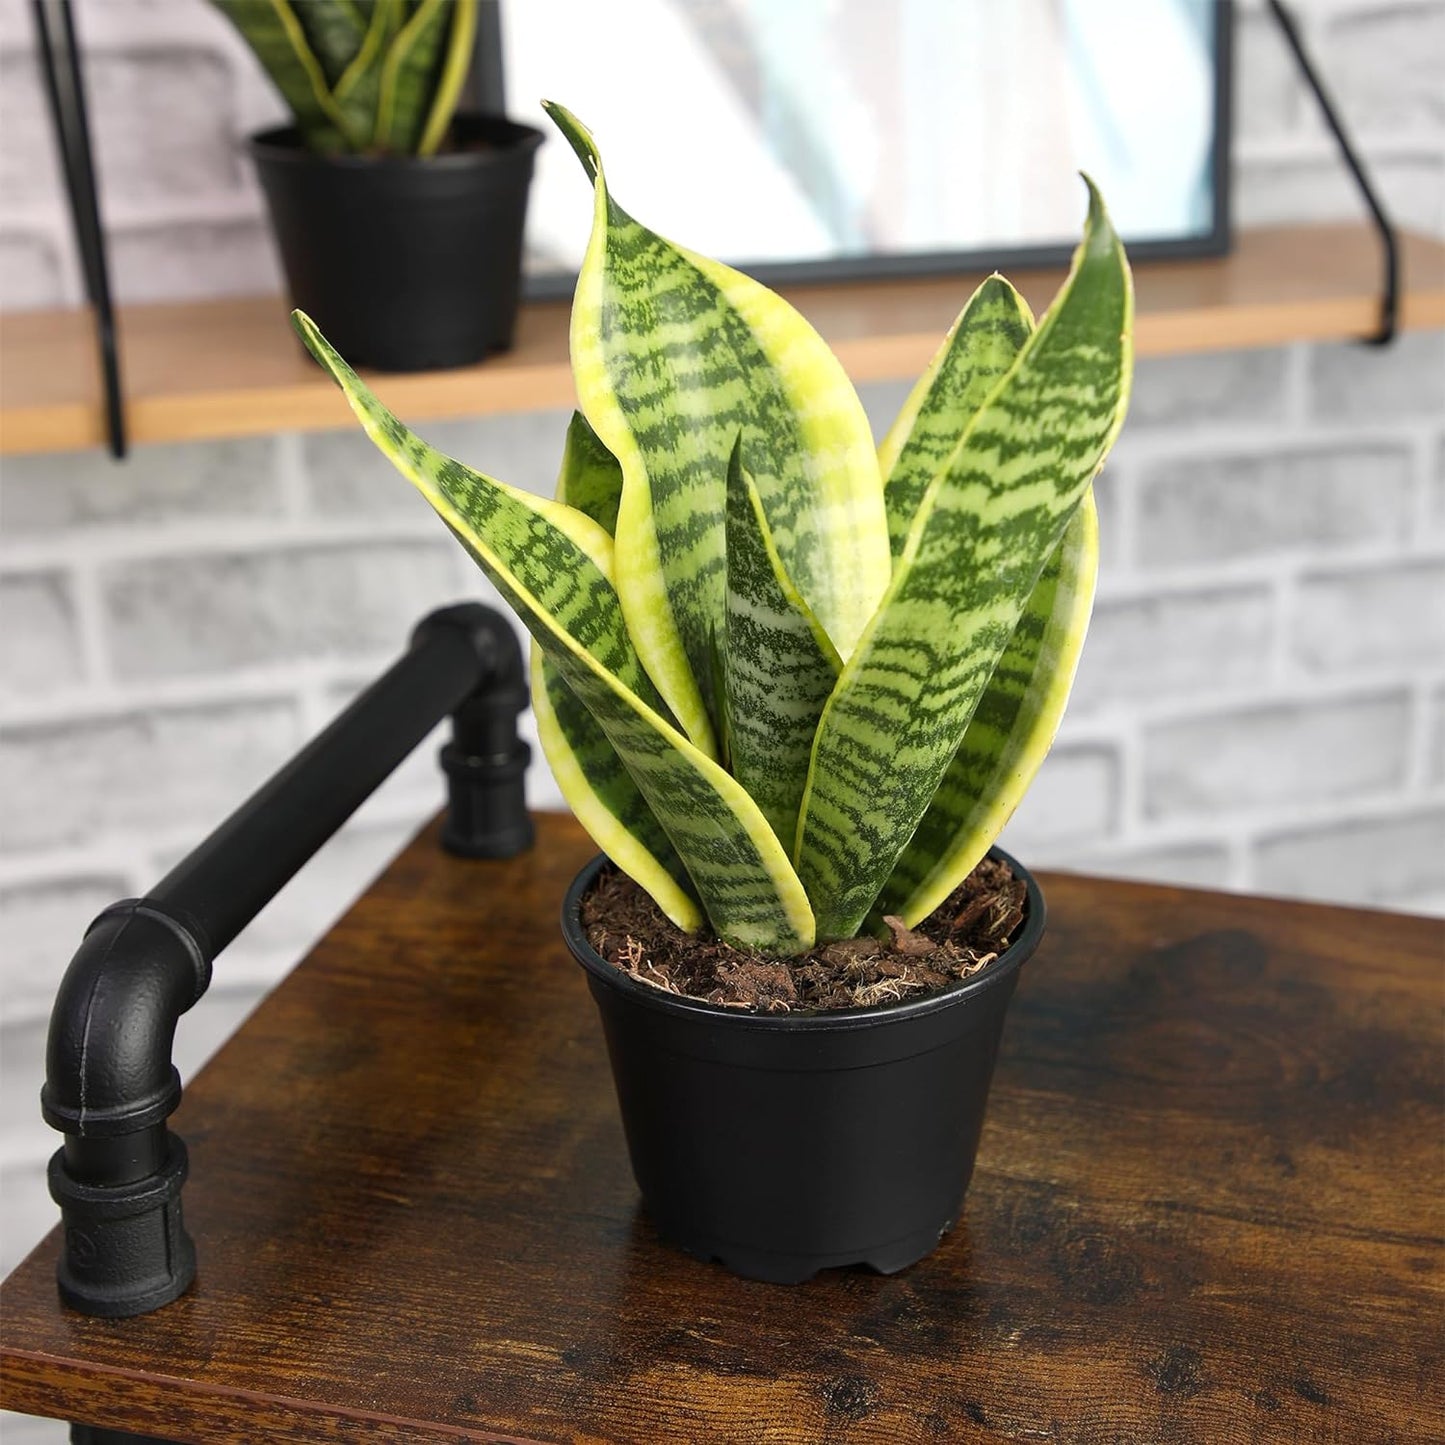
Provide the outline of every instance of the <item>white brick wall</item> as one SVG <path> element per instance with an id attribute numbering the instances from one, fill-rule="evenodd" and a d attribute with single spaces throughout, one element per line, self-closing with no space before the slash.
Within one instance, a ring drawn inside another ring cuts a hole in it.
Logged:
<path id="1" fill-rule="evenodd" d="M 1149 360 L 1140 366 L 1131 423 L 1100 489 L 1104 560 L 1096 619 L 1061 742 L 1005 838 L 1031 861 L 1162 881 L 1440 911 L 1445 894 L 1445 336 L 1408 337 L 1393 351 L 1337 346 Z M 0 1266 L 8 1270 L 52 1219 L 42 1164 L 54 1143 L 36 1109 L 48 999 L 85 923 L 110 899 L 143 890 L 388 660 L 429 605 L 488 592 L 421 503 L 354 431 L 144 449 L 119 469 L 98 453 L 8 460 L 0 473 L 0 1122 Z M 87 52 L 105 58 L 93 85 L 120 286 L 129 296 L 263 289 L 276 283 L 253 186 L 235 160 L 234 137 L 270 118 L 272 103 L 228 32 L 200 0 L 79 0 Z M 1302 7 L 1320 54 L 1402 214 L 1444 224 L 1445 123 L 1439 86 L 1443 0 L 1318 0 Z M 214 990 L 182 1023 L 177 1058 L 188 1075 L 439 801 L 441 787 L 426 748 L 360 814 L 219 962 Z M 1254 4 L 1241 24 L 1240 203 L 1243 221 L 1355 214 L 1329 147 Z M 0 0 L 0 278 L 6 304 L 75 301 L 80 292 L 43 129 L 25 112 L 27 5 Z M 549 490 L 567 418 L 551 412 L 428 427 L 436 444 L 535 490 Z M 905 387 L 873 385 L 864 396 L 876 426 L 889 421 Z M 534 769 L 535 801 L 556 801 L 549 779 Z"/>

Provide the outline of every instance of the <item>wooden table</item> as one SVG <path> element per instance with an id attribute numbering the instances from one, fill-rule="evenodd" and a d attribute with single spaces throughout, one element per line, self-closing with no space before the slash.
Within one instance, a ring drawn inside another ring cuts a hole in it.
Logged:
<path id="1" fill-rule="evenodd" d="M 64 1312 L 55 1300 L 53 1234 L 3 1286 L 3 1402 L 8 1407 L 193 1442 L 850 1442 L 1021 1441 L 1093 1442 L 1439 1441 L 1442 1430 L 1442 928 L 1427 920 L 1061 876 L 1045 878 L 1052 922 L 1012 1010 L 975 1180 L 961 1224 L 933 1256 L 899 1277 L 839 1272 L 793 1290 L 742 1281 L 661 1246 L 637 1208 L 598 1029 L 580 971 L 563 954 L 555 919 L 564 885 L 591 849 L 571 820 L 543 818 L 536 851 L 504 865 L 450 860 L 424 833 L 189 1087 L 175 1124 L 192 1151 L 185 1212 L 202 1260 L 193 1292 L 156 1315 L 112 1324 Z"/>

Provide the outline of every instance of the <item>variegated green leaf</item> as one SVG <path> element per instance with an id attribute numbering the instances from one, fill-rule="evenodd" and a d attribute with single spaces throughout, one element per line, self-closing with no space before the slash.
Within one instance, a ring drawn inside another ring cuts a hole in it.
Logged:
<path id="1" fill-rule="evenodd" d="M 351 0 L 303 0 L 295 8 L 295 13 L 302 27 L 310 48 L 320 65 L 329 85 L 334 87 L 362 42 L 366 27 L 364 20 Z"/>
<path id="2" fill-rule="evenodd" d="M 730 458 L 727 495 L 726 624 L 723 651 L 728 768 L 758 804 L 782 844 L 791 850 L 816 727 L 842 666 L 838 653 L 790 579 L 775 547 L 756 485 L 742 464 L 740 443 Z"/>
<path id="3" fill-rule="evenodd" d="M 561 107 L 547 106 L 596 186 L 594 222 L 572 312 L 572 360 L 582 411 L 622 466 L 625 480 L 616 536 L 629 565 L 618 581 L 628 625 L 651 675 L 699 747 L 712 751 L 719 669 L 713 643 L 724 603 L 726 479 L 729 454 L 740 433 L 778 551 L 792 577 L 841 653 L 849 652 L 887 584 L 889 563 L 881 483 L 865 415 L 841 367 L 811 327 L 783 300 L 735 271 L 676 247 L 633 219 L 608 192 L 596 147 L 586 129 Z"/>
<path id="4" fill-rule="evenodd" d="M 345 114 L 331 95 L 325 73 L 313 53 L 291 0 L 212 0 L 243 35 L 294 115 L 298 127 L 311 148 L 324 151 L 358 147 L 366 139 L 353 131 Z"/>
<path id="5" fill-rule="evenodd" d="M 1131 368 L 1132 289 L 1125 256 L 1095 187 L 1089 182 L 1090 215 L 1068 279 L 1053 306 L 929 485 L 900 555 L 887 595 L 846 667 L 820 723 L 801 814 L 797 862 L 823 937 L 850 937 L 863 921 L 933 798 L 1029 595 L 1122 424 Z"/>
<path id="6" fill-rule="evenodd" d="M 1074 514 L 1037 584 L 964 734 L 962 742 L 915 834 L 902 854 L 874 911 L 901 916 L 910 927 L 928 916 L 964 880 L 989 849 L 1023 797 L 1054 740 L 1073 681 L 1092 608 L 1098 556 L 1098 514 L 1091 489 Z"/>
<path id="7" fill-rule="evenodd" d="M 741 946 L 791 954 L 810 947 L 814 935 L 812 913 L 801 883 L 761 813 L 737 782 L 691 744 L 673 723 L 631 644 L 612 579 L 612 540 L 602 527 L 568 506 L 538 498 L 485 477 L 429 448 L 383 407 L 304 315 L 294 312 L 298 331 L 317 360 L 334 376 L 371 439 L 427 498 L 531 632 L 570 689 L 595 718 L 675 846 L 720 937 Z"/>
<path id="8" fill-rule="evenodd" d="M 704 917 L 693 895 L 691 881 L 673 845 L 604 732 L 570 688 L 539 645 L 533 641 L 531 661 L 533 706 L 543 752 L 566 802 L 597 845 L 625 873 L 642 887 L 676 925 L 688 932 L 701 928 Z"/>
<path id="9" fill-rule="evenodd" d="M 590 517 L 614 536 L 623 483 L 621 467 L 614 456 L 603 444 L 582 414 L 574 412 L 566 435 L 557 498 Z"/>
<path id="10" fill-rule="evenodd" d="M 1014 362 L 1035 326 L 1026 302 L 1006 279 L 996 274 L 983 282 L 968 302 L 927 369 L 911 391 L 879 449 L 880 470 L 884 477 L 890 544 L 895 559 L 900 554 L 927 488 L 955 447 L 961 434 Z"/>
<path id="11" fill-rule="evenodd" d="M 355 132 L 363 136 L 369 146 L 375 133 L 382 69 L 391 40 L 405 22 L 404 0 L 376 0 L 366 15 L 366 29 L 360 45 L 350 63 L 335 85 L 333 97 Z"/>
<path id="12" fill-rule="evenodd" d="M 563 680 L 557 668 L 534 641 L 532 649 L 532 692 L 541 745 L 565 799 L 593 838 L 614 863 L 645 889 L 678 926 L 692 932 L 703 922 L 688 875 L 671 842 L 599 724 Z M 611 534 L 622 487 L 621 469 L 580 414 L 575 414 L 567 434 L 556 499 L 590 517 Z"/>
<path id="13" fill-rule="evenodd" d="M 427 129 L 431 104 L 443 73 L 447 45 L 454 26 L 465 26 L 469 37 L 475 22 L 475 0 L 424 0 L 396 35 L 387 51 L 380 75 L 374 143 L 379 149 L 404 154 L 416 152 Z"/>
<path id="14" fill-rule="evenodd" d="M 449 130 L 461 93 L 474 58 L 473 50 L 477 23 L 477 0 L 454 0 L 453 16 L 440 71 L 431 98 L 431 102 L 416 150 L 417 155 L 426 156 L 434 154 Z"/>

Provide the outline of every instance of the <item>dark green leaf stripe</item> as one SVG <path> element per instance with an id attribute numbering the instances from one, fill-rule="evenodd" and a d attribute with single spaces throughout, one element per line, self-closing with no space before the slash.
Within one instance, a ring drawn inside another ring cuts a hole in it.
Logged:
<path id="1" fill-rule="evenodd" d="M 926 490 L 951 453 L 968 425 L 1014 362 L 1035 326 L 1025 299 L 1000 275 L 986 279 L 968 302 L 929 367 L 912 390 L 879 449 L 880 470 L 884 477 L 890 546 L 894 557 L 899 556 Z"/>
<path id="2" fill-rule="evenodd" d="M 723 648 L 729 769 L 759 806 L 783 846 L 791 850 L 814 736 L 821 713 L 842 669 L 839 655 L 791 581 L 774 546 L 757 488 L 742 465 L 740 444 L 730 460 L 728 483 L 725 644 Z"/>
<path id="3" fill-rule="evenodd" d="M 1098 556 L 1097 513 L 1091 489 L 1074 514 L 1029 599 L 938 790 L 877 903 L 875 913 L 899 915 L 911 926 L 929 915 L 963 881 L 988 850 L 1027 791 L 1056 734 L 1073 681 L 1092 608 Z"/>
<path id="4" fill-rule="evenodd" d="M 930 803 L 1034 586 L 1122 424 L 1131 367 L 1132 294 L 1127 262 L 1097 191 L 1089 182 L 1090 216 L 1068 280 L 1054 304 L 926 491 L 882 606 L 844 670 L 819 726 L 800 821 L 797 868 L 815 908 L 820 937 L 849 937 L 861 925 Z"/>
<path id="5" fill-rule="evenodd" d="M 567 685 L 600 725 L 676 849 L 719 936 L 740 946 L 790 953 L 804 951 L 814 939 L 812 913 L 798 878 L 760 811 L 737 782 L 687 741 L 666 716 L 666 709 L 630 642 L 611 577 L 612 545 L 606 531 L 577 511 L 498 483 L 431 449 L 384 408 L 302 313 L 293 313 L 298 330 L 315 357 L 332 373 L 373 441 L 428 499 L 528 628 Z"/>
<path id="6" fill-rule="evenodd" d="M 690 931 L 700 927 L 703 916 L 695 900 L 690 879 L 671 842 L 599 724 L 563 680 L 557 668 L 534 641 L 532 652 L 532 692 L 540 742 L 560 789 L 578 819 L 613 862 L 643 887 L 678 926 Z M 580 414 L 575 413 L 567 435 L 556 499 L 588 516 L 611 534 L 622 487 L 621 469 Z"/>
<path id="7" fill-rule="evenodd" d="M 862 406 L 833 354 L 790 306 L 741 274 L 679 248 L 635 221 L 608 193 L 595 146 L 585 128 L 559 106 L 547 107 L 597 185 L 594 228 L 577 290 L 572 319 L 572 359 L 582 410 L 623 468 L 625 483 L 616 536 L 629 565 L 618 581 L 628 625 L 650 672 L 698 745 L 710 748 L 719 710 L 714 640 L 724 604 L 726 475 L 732 444 L 740 434 L 773 535 L 789 573 L 841 652 L 851 649 L 887 584 L 889 572 L 881 483 Z"/>

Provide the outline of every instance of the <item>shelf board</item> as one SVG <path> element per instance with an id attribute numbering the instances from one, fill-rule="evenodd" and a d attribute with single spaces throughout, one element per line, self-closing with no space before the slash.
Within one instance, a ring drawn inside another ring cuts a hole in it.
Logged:
<path id="1" fill-rule="evenodd" d="M 306 357 L 288 327 L 281 299 L 267 297 L 121 308 L 120 327 L 129 434 L 135 444 L 341 427 L 350 421 L 348 408 L 330 381 Z M 1153 355 L 1359 338 L 1371 334 L 1377 317 L 1380 267 L 1376 237 L 1364 226 L 1267 228 L 1243 232 L 1229 257 L 1143 263 L 1136 268 L 1138 352 Z M 105 433 L 93 330 L 86 310 L 0 315 L 0 455 L 67 450 L 103 445 Z M 954 276 L 788 287 L 784 292 L 813 321 L 857 382 L 911 377 L 923 369 L 978 277 Z M 444 372 L 389 375 L 377 385 L 387 404 L 411 422 L 573 405 L 574 396 L 567 352 L 567 304 L 555 301 L 524 306 L 513 351 L 477 366 Z M 1403 328 L 1445 327 L 1445 245 L 1421 237 L 1403 237 Z M 1044 308 L 1062 278 L 1058 269 L 1021 272 L 1015 280 L 1036 310 Z"/>

